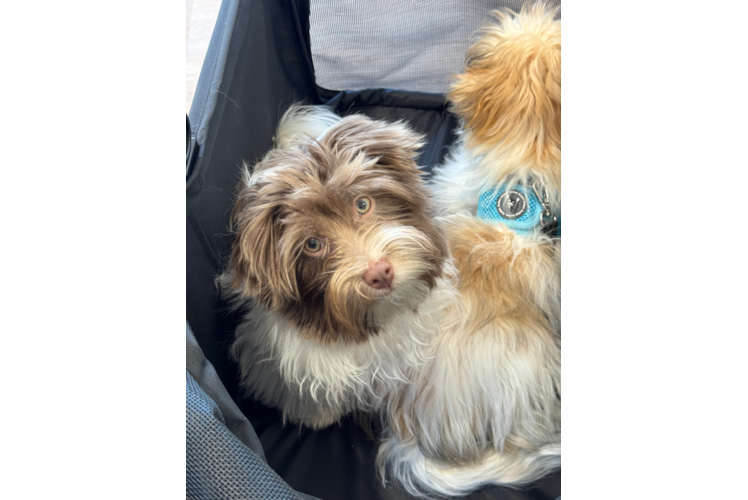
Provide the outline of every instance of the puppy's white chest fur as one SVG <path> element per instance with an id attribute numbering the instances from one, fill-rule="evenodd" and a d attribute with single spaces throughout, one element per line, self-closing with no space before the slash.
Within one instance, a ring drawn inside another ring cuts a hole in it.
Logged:
<path id="1" fill-rule="evenodd" d="M 379 334 L 371 336 L 366 342 L 353 344 L 344 343 L 324 344 L 304 338 L 298 329 L 281 316 L 257 307 L 248 314 L 237 330 L 232 352 L 240 364 L 243 385 L 257 398 L 269 405 L 283 410 L 284 420 L 304 424 L 313 428 L 324 428 L 354 410 L 377 411 L 385 398 L 401 384 L 406 383 L 410 374 L 426 363 L 426 351 L 444 317 L 444 308 L 454 295 L 454 287 L 449 279 L 442 278 L 425 300 L 418 305 L 416 310 L 403 311 L 387 319 Z"/>

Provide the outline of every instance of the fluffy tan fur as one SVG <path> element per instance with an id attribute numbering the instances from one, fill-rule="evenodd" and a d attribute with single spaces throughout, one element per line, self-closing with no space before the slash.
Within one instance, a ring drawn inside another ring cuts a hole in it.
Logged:
<path id="1" fill-rule="evenodd" d="M 471 217 L 451 216 L 445 220 L 449 247 L 459 276 L 457 300 L 444 309 L 442 328 L 430 351 L 433 361 L 412 377 L 412 384 L 394 398 L 389 408 L 392 433 L 401 441 L 415 440 L 424 456 L 446 465 L 478 465 L 490 448 L 509 454 L 514 450 L 534 451 L 557 438 L 560 427 L 560 355 L 558 334 L 560 307 L 560 246 L 549 244 L 548 238 L 528 239 Z"/>
<path id="2" fill-rule="evenodd" d="M 496 179 L 512 177 L 520 180 L 530 171 L 543 177 L 544 184 L 560 192 L 561 128 L 561 29 L 559 21 L 554 21 L 557 9 L 549 9 L 540 3 L 530 7 L 524 6 L 519 14 L 496 12 L 498 24 L 492 24 L 484 28 L 482 37 L 467 51 L 465 72 L 458 76 L 449 93 L 454 112 L 464 120 L 467 146 L 497 167 L 493 170 Z"/>
<path id="3" fill-rule="evenodd" d="M 531 337 L 539 334 L 551 337 L 558 328 L 560 273 L 560 245 L 548 244 L 550 240 L 528 241 L 510 231 L 502 231 L 491 225 L 475 219 L 460 217 L 451 217 L 448 226 L 448 241 L 455 265 L 460 275 L 458 289 L 471 304 L 469 311 L 470 331 L 477 330 L 493 321 L 510 321 L 516 324 L 516 340 L 521 347 L 531 341 Z"/>

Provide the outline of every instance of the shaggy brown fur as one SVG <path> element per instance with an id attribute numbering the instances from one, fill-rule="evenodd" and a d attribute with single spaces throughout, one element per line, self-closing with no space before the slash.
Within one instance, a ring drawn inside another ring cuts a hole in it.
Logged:
<path id="1" fill-rule="evenodd" d="M 361 278 L 369 265 L 379 259 L 387 260 L 394 268 L 394 289 L 401 285 L 416 261 L 421 285 L 429 289 L 435 285 L 448 251 L 443 233 L 433 221 L 434 210 L 414 158 L 423 138 L 402 125 L 377 122 L 361 116 L 349 116 L 338 123 L 319 141 L 309 138 L 299 141 L 287 149 L 273 149 L 241 183 L 232 216 L 233 226 L 237 234 L 227 271 L 222 279 L 224 287 L 242 297 L 252 297 L 270 311 L 282 314 L 304 337 L 323 343 L 345 342 L 360 343 L 378 332 L 380 320 L 371 308 L 388 298 L 388 293 L 368 287 Z M 365 196 L 373 201 L 370 211 L 362 215 L 357 212 L 355 202 Z M 304 250 L 304 245 L 312 237 L 325 245 L 316 255 Z M 396 238 L 397 228 L 403 229 Z"/>

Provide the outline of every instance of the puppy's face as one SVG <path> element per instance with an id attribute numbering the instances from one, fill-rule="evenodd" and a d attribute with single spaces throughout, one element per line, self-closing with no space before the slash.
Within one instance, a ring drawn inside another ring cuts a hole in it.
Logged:
<path id="1" fill-rule="evenodd" d="M 422 139 L 402 125 L 389 125 L 358 116 L 344 118 L 320 140 L 305 139 L 288 148 L 272 150 L 240 186 L 232 219 L 237 234 L 228 269 L 223 278 L 224 286 L 246 297 L 252 297 L 268 309 L 282 315 L 306 337 L 324 343 L 365 341 L 377 332 L 392 315 L 418 306 L 441 275 L 443 262 L 448 252 L 444 236 L 433 220 L 434 211 L 414 159 Z"/>

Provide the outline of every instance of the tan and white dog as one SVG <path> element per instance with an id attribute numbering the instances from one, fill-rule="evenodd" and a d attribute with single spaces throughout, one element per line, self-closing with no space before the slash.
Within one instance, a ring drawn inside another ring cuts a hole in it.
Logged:
<path id="1" fill-rule="evenodd" d="M 425 355 L 430 361 L 408 374 L 410 382 L 390 398 L 387 410 L 388 428 L 377 458 L 381 473 L 416 494 L 462 495 L 484 484 L 522 485 L 534 481 L 560 466 L 560 364 L 560 239 L 555 236 L 556 219 L 560 214 L 560 84 L 561 70 L 560 21 L 553 20 L 558 11 L 539 4 L 518 13 L 497 13 L 498 22 L 488 26 L 466 55 L 466 69 L 452 86 L 449 97 L 463 125 L 460 140 L 432 181 L 437 202 L 443 212 L 450 252 L 459 275 L 457 302 L 447 309 L 440 330 Z"/>
<path id="2" fill-rule="evenodd" d="M 387 425 L 378 458 L 381 473 L 414 494 L 460 495 L 486 484 L 523 485 L 560 466 L 560 241 L 546 230 L 560 211 L 560 22 L 553 19 L 557 11 L 539 5 L 516 14 L 502 14 L 467 54 L 467 68 L 449 95 L 464 125 L 459 143 L 433 180 L 436 205 L 413 159 L 423 139 L 404 125 L 379 122 L 358 115 L 341 118 L 324 107 L 292 107 L 281 120 L 273 149 L 240 183 L 232 218 L 236 235 L 229 266 L 218 282 L 238 307 L 251 306 L 237 331 L 233 352 L 241 368 L 243 385 L 253 396 L 282 411 L 286 420 L 316 428 L 328 426 L 353 410 L 381 412 Z M 505 223 L 480 216 L 487 200 L 507 218 Z"/>

